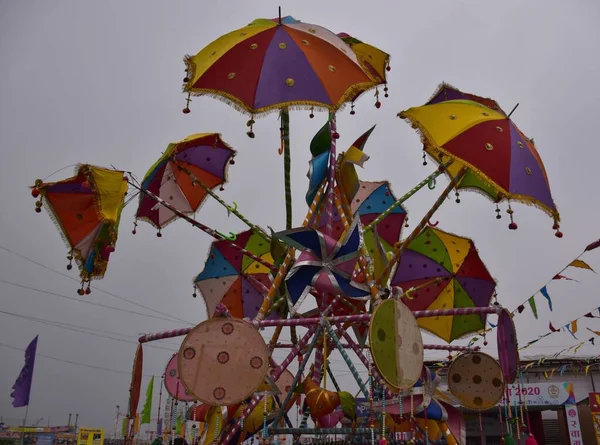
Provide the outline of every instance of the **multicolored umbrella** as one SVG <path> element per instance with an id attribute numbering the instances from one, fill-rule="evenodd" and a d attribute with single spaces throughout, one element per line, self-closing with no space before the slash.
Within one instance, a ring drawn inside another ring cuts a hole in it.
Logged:
<path id="1" fill-rule="evenodd" d="M 234 162 L 235 150 L 228 146 L 217 133 L 205 133 L 191 135 L 181 141 L 169 144 L 166 150 L 159 160 L 149 169 L 142 182 L 142 190 L 148 190 L 180 211 L 185 214 L 193 214 L 198 210 L 211 189 L 223 185 L 227 180 L 227 171 L 228 165 Z M 141 192 L 136 218 L 147 221 L 159 230 L 177 218 L 173 212 L 146 194 Z"/>
<path id="2" fill-rule="evenodd" d="M 477 100 L 456 99 L 444 100 L 445 96 L 460 97 L 461 92 L 444 87 L 428 104 L 401 112 L 399 116 L 408 121 L 420 132 L 426 152 L 437 162 L 444 164 L 452 162 L 447 168 L 448 174 L 459 182 L 459 187 L 479 189 L 496 202 L 503 200 L 516 201 L 536 206 L 554 218 L 557 236 L 561 237 L 562 233 L 558 231 L 559 213 L 552 197 L 546 172 L 544 166 L 532 140 L 526 137 L 497 105 L 495 101 L 467 95 L 462 96 Z M 511 216 L 511 229 L 517 229 L 516 224 L 512 220 L 512 209 L 508 209 Z"/>
<path id="3" fill-rule="evenodd" d="M 410 243 L 407 249 L 402 255 L 391 282 L 393 286 L 401 286 L 405 293 L 404 302 L 411 310 L 428 310 L 473 307 L 488 307 L 494 294 L 496 283 L 481 260 L 472 240 L 454 235 L 432 227 L 427 227 Z M 486 315 L 462 315 L 456 316 L 426 317 L 418 319 L 418 325 L 448 342 L 485 328 Z"/>
<path id="4" fill-rule="evenodd" d="M 78 291 L 80 295 L 91 292 L 89 284 L 91 280 L 104 278 L 110 255 L 115 249 L 121 212 L 125 204 L 124 201 L 128 183 L 122 171 L 110 170 L 100 167 L 84 164 L 77 167 L 75 176 L 61 181 L 46 183 L 38 179 L 32 189 L 32 196 L 40 199 L 36 203 L 36 212 L 40 213 L 44 203 L 52 219 L 59 229 L 64 240 L 69 248 L 69 264 L 66 269 L 72 269 L 73 258 L 79 267 L 82 286 Z M 84 292 L 84 286 L 87 282 L 87 287 Z"/>
<path id="5" fill-rule="evenodd" d="M 207 46 L 194 56 L 186 56 L 187 75 L 184 86 L 184 92 L 194 95 L 208 95 L 220 97 L 240 110 L 253 115 L 288 107 L 318 108 L 335 111 L 360 92 L 376 87 L 378 83 L 368 74 L 356 55 L 341 38 L 323 27 L 298 21 L 289 16 L 281 19 L 257 19 L 245 27 L 226 34 Z"/>
<path id="6" fill-rule="evenodd" d="M 230 241 L 213 241 L 204 269 L 194 280 L 194 285 L 200 292 L 205 302 L 208 316 L 213 318 L 217 304 L 222 303 L 227 307 L 232 317 L 239 318 L 254 318 L 262 303 L 264 296 L 271 285 L 270 269 L 246 255 L 238 248 L 232 246 Z M 270 245 L 263 237 L 252 230 L 237 234 L 234 244 L 248 251 L 270 264 L 274 263 L 270 250 Z M 272 319 L 280 318 L 276 310 L 268 317 Z"/>

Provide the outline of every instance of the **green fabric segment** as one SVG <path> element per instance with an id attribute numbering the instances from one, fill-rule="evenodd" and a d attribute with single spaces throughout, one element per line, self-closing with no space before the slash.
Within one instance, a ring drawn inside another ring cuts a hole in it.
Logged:
<path id="1" fill-rule="evenodd" d="M 476 331 L 485 327 L 479 314 L 473 314 L 469 315 L 454 316 L 453 319 L 451 333 L 451 341 L 468 333 Z M 454 286 L 454 308 L 464 308 L 475 307 L 476 305 L 458 281 L 454 280 L 453 282 Z"/>
<path id="2" fill-rule="evenodd" d="M 253 231 L 244 248 L 253 254 L 259 257 L 270 251 L 270 244 L 266 241 L 259 235 Z M 242 262 L 242 271 L 245 271 L 254 261 L 253 259 L 245 255 L 244 256 Z"/>
<path id="3" fill-rule="evenodd" d="M 313 157 L 315 157 L 331 149 L 331 133 L 329 120 L 315 135 L 312 140 L 310 146 L 310 150 Z"/>
<path id="4" fill-rule="evenodd" d="M 395 300 L 385 300 L 378 308 L 372 320 L 371 335 L 370 339 L 373 355 L 376 361 L 377 367 L 385 379 L 393 383 L 398 381 L 398 372 L 396 360 L 396 331 L 395 304 Z"/>
<path id="5" fill-rule="evenodd" d="M 141 420 L 140 424 L 150 424 L 151 420 L 152 401 L 153 393 L 154 376 L 153 375 L 147 387 L 146 394 L 146 398 L 144 406 L 141 415 Z"/>
<path id="6" fill-rule="evenodd" d="M 452 262 L 445 245 L 435 234 L 431 229 L 425 228 L 409 246 L 410 250 L 420 253 L 426 256 L 442 266 L 447 270 L 452 273 Z"/>

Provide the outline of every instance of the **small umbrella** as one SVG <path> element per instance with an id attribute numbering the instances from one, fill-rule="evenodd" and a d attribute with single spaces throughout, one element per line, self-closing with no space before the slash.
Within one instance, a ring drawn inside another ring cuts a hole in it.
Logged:
<path id="1" fill-rule="evenodd" d="M 85 164 L 77 167 L 75 176 L 58 182 L 45 183 L 41 180 L 37 180 L 32 188 L 32 196 L 40 199 L 36 203 L 36 212 L 40 213 L 44 203 L 52 219 L 59 229 L 64 240 L 69 248 L 69 262 L 67 269 L 72 269 L 73 258 L 79 267 L 82 286 L 77 293 L 81 294 L 91 292 L 89 285 L 91 280 L 104 278 L 110 255 L 114 250 L 118 235 L 118 228 L 128 184 L 123 172 Z M 87 287 L 84 292 L 84 286 L 87 282 Z"/>
<path id="2" fill-rule="evenodd" d="M 233 242 L 238 248 L 232 245 L 231 241 L 224 240 L 213 242 L 204 269 L 194 280 L 195 287 L 200 291 L 206 305 L 208 317 L 213 317 L 218 304 L 222 303 L 227 307 L 232 317 L 239 318 L 253 318 L 261 306 L 264 296 L 272 282 L 270 275 L 271 269 L 244 254 L 239 248 L 245 249 L 260 258 L 267 264 L 273 264 L 273 259 L 270 252 L 270 244 L 264 240 L 262 236 L 251 229 L 238 234 Z M 269 318 L 278 318 L 278 311 L 273 311 Z"/>
<path id="3" fill-rule="evenodd" d="M 518 201 L 540 208 L 554 219 L 554 227 L 559 238 L 563 234 L 558 230 L 560 217 L 552 197 L 546 172 L 538 152 L 531 139 L 527 138 L 512 121 L 497 105 L 495 101 L 465 94 L 445 87 L 428 104 L 401 112 L 399 116 L 410 122 L 421 134 L 425 149 L 435 161 L 445 165 L 451 162 L 447 169 L 448 174 L 463 188 L 476 188 L 483 192 L 496 202 L 501 200 Z M 509 228 L 516 230 L 517 226 L 512 219 L 512 209 L 508 209 L 512 220 Z M 444 100 L 444 95 L 460 97 L 458 99 Z"/>
<path id="4" fill-rule="evenodd" d="M 147 172 L 142 182 L 142 190 L 148 190 L 171 205 L 184 214 L 193 214 L 199 209 L 207 195 L 211 194 L 211 189 L 223 185 L 227 180 L 227 170 L 228 164 L 232 163 L 236 152 L 222 140 L 219 134 L 213 133 L 193 134 L 180 141 L 170 144 L 162 156 Z M 176 214 L 145 193 L 141 193 L 136 218 L 147 221 L 159 230 L 177 218 Z"/>
<path id="5" fill-rule="evenodd" d="M 392 285 L 402 287 L 409 295 L 404 297 L 403 301 L 412 310 L 426 310 L 489 306 L 495 290 L 496 283 L 481 260 L 472 240 L 447 233 L 437 228 L 427 227 L 410 243 L 407 249 L 402 255 L 398 266 L 391 281 Z M 485 328 L 486 315 L 469 315 L 432 317 L 418 318 L 418 325 L 448 342 Z"/>

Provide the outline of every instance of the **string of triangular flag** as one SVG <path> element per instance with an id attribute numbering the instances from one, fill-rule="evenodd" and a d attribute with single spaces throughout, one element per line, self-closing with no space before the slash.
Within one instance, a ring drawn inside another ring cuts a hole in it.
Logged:
<path id="1" fill-rule="evenodd" d="M 600 370 L 600 360 L 596 357 L 591 357 L 589 358 L 581 358 L 576 361 L 578 362 L 570 363 L 564 363 L 559 367 L 552 368 L 549 370 L 545 370 L 542 372 L 546 380 L 551 379 L 558 369 L 561 376 L 567 371 L 569 371 L 576 374 L 583 373 L 587 376 L 589 372 L 594 366 L 598 366 Z M 550 356 L 546 356 L 541 358 L 536 361 L 532 361 L 523 367 L 523 371 L 527 371 L 532 367 L 536 365 L 538 366 L 543 365 L 546 360 L 556 360 L 561 354 L 575 350 L 575 352 L 586 342 L 584 341 L 564 349 Z M 599 331 L 596 335 L 600 335 Z"/>
<path id="2" fill-rule="evenodd" d="M 597 248 L 600 247 L 600 238 L 586 246 L 582 253 L 572 260 L 541 287 L 539 291 L 535 293 L 530 297 L 523 301 L 516 309 L 511 312 L 512 317 L 522 313 L 528 304 L 535 318 L 538 319 L 538 314 L 537 305 L 535 299 L 536 295 L 539 294 L 545 298 L 551 312 L 553 309 L 552 300 L 548 291 L 548 285 L 555 280 L 560 280 L 577 281 L 562 274 L 570 267 L 573 267 L 581 269 L 589 270 L 595 273 L 594 269 L 586 262 L 580 259 L 584 254 Z M 496 325 L 488 321 L 489 326 L 479 334 L 483 337 L 496 326 Z M 469 342 L 467 346 L 473 346 L 482 337 L 473 337 Z"/>
<path id="3" fill-rule="evenodd" d="M 578 321 L 585 318 L 600 318 L 600 308 L 597 308 L 578 317 L 568 323 L 557 328 L 554 327 L 551 321 L 549 323 L 549 332 L 546 333 L 539 336 L 535 339 L 530 341 L 520 348 L 522 350 L 544 338 L 554 333 L 564 331 L 569 332 L 577 341 L 578 339 L 576 335 L 575 335 L 578 331 Z M 586 341 L 582 342 L 581 345 L 587 342 L 594 344 L 595 338 L 596 337 L 592 337 Z M 594 331 L 586 328 L 597 335 L 600 335 L 600 331 Z M 568 348 L 558 353 L 559 354 L 568 350 L 572 348 Z M 593 314 L 594 311 L 598 311 L 598 315 Z"/>
<path id="4" fill-rule="evenodd" d="M 553 311 L 552 300 L 548 291 L 548 285 L 556 280 L 560 280 L 577 281 L 562 274 L 570 267 L 572 267 L 589 270 L 595 273 L 594 269 L 586 262 L 580 259 L 584 254 L 599 247 L 600 247 L 600 239 L 588 245 L 581 254 L 571 261 L 542 286 L 539 290 L 520 304 L 516 309 L 512 311 L 512 315 L 516 313 L 521 314 L 525 309 L 527 304 L 529 306 L 536 320 L 538 317 L 537 307 L 535 299 L 537 294 L 541 294 L 546 300 L 550 311 Z"/>

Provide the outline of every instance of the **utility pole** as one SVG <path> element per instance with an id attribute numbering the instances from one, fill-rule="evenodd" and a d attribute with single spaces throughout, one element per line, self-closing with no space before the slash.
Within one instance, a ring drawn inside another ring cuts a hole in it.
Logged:
<path id="1" fill-rule="evenodd" d="M 78 418 L 79 414 L 77 413 L 76 412 L 75 424 L 74 429 L 75 427 L 75 431 L 77 431 Z"/>
<path id="2" fill-rule="evenodd" d="M 116 441 L 117 437 L 118 426 L 119 420 L 120 410 L 120 406 L 118 405 L 116 405 L 116 409 L 117 411 L 116 415 L 114 433 L 113 437 Z"/>
<path id="3" fill-rule="evenodd" d="M 71 427 L 71 423 L 72 413 L 69 413 L 68 425 L 69 429 Z"/>

